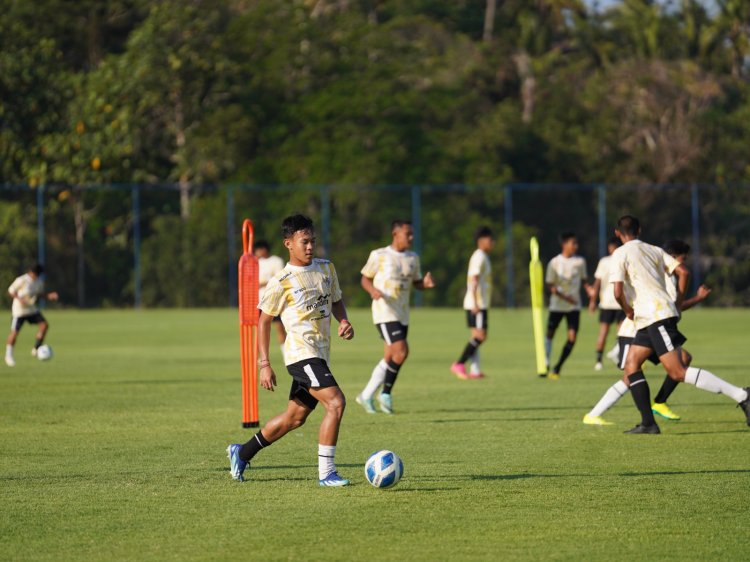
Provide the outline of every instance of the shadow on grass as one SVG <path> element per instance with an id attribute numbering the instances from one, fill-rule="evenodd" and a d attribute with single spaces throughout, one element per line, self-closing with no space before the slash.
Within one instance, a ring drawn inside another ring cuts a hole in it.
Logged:
<path id="1" fill-rule="evenodd" d="M 728 474 L 750 474 L 750 469 L 725 469 L 723 470 L 702 470 L 692 471 L 688 470 L 684 471 L 665 471 L 643 472 L 623 472 L 618 475 L 624 477 L 647 476 L 672 476 L 679 475 Z"/>
<path id="2" fill-rule="evenodd" d="M 430 423 L 440 424 L 457 423 L 466 423 L 489 422 L 491 421 L 496 422 L 516 422 L 539 421 L 556 421 L 568 418 L 556 417 L 544 417 L 524 418 L 518 417 L 520 418 L 477 418 L 455 419 L 449 419 L 427 420 Z"/>
<path id="3" fill-rule="evenodd" d="M 496 412 L 548 411 L 567 410 L 586 411 L 591 408 L 590 404 L 581 406 L 550 406 L 528 407 L 502 407 L 480 408 L 450 408 L 426 410 L 416 410 L 409 413 L 414 414 L 437 414 L 444 413 L 448 414 L 453 413 L 473 413 Z"/>

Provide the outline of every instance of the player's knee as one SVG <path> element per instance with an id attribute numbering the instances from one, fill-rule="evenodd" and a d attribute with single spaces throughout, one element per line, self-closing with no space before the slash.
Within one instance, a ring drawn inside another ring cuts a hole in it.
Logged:
<path id="1" fill-rule="evenodd" d="M 327 412 L 334 415 L 338 418 L 342 418 L 346 405 L 346 400 L 343 394 L 341 392 L 338 396 L 328 401 L 325 405 Z"/>
<path id="2" fill-rule="evenodd" d="M 296 429 L 300 427 L 305 423 L 308 416 L 306 412 L 296 412 L 287 418 L 286 422 L 288 429 L 292 430 Z"/>
<path id="3" fill-rule="evenodd" d="M 682 360 L 683 364 L 687 367 L 688 365 L 689 367 L 692 362 L 692 356 L 690 353 L 683 349 L 682 352 Z"/>
<path id="4" fill-rule="evenodd" d="M 684 381 L 685 377 L 686 369 L 681 366 L 680 367 L 676 367 L 669 370 L 668 373 L 669 378 L 675 381 L 680 382 Z"/>
<path id="5" fill-rule="evenodd" d="M 479 343 L 483 343 L 486 339 L 487 338 L 487 334 L 485 330 L 477 330 L 474 335 L 474 339 Z"/>

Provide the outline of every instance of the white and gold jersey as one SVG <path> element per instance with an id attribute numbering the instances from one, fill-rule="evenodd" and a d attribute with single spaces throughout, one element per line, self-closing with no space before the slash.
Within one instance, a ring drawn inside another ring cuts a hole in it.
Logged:
<path id="1" fill-rule="evenodd" d="M 399 252 L 388 246 L 371 251 L 367 262 L 361 271 L 362 275 L 373 280 L 374 287 L 380 291 L 383 297 L 372 301 L 372 308 L 373 322 L 377 324 L 389 322 L 398 322 L 407 326 L 409 322 L 409 301 L 413 283 L 422 279 L 421 267 L 419 257 L 416 253 L 409 251 Z"/>
<path id="2" fill-rule="evenodd" d="M 492 287 L 491 266 L 490 260 L 488 254 L 480 249 L 476 249 L 470 258 L 467 275 L 467 289 L 463 304 L 464 310 L 472 310 L 477 307 L 480 310 L 486 310 L 490 308 Z M 475 294 L 472 288 L 473 277 L 478 277 L 478 286 L 476 292 L 476 303 L 475 300 Z"/>
<path id="3" fill-rule="evenodd" d="M 269 281 L 258 308 L 270 316 L 280 316 L 287 333 L 287 337 L 284 346 L 284 355 L 287 366 L 306 359 L 319 358 L 328 362 L 330 353 L 330 326 L 333 303 L 342 299 L 342 295 L 334 266 L 329 260 L 315 259 L 309 266 L 296 266 L 288 264 Z"/>
<path id="4" fill-rule="evenodd" d="M 595 272 L 594 277 L 600 281 L 599 300 L 599 308 L 605 310 L 620 310 L 621 308 L 614 296 L 614 287 L 610 282 L 610 269 L 613 263 L 611 256 L 606 256 L 600 259 Z"/>
<path id="5" fill-rule="evenodd" d="M 266 258 L 258 258 L 259 270 L 259 303 L 262 299 L 264 290 L 271 279 L 284 268 L 285 264 L 282 258 L 273 255 Z"/>
<path id="6" fill-rule="evenodd" d="M 546 274 L 545 283 L 553 285 L 564 295 L 573 297 L 575 304 L 569 303 L 553 293 L 550 298 L 549 310 L 553 312 L 567 312 L 579 310 L 581 306 L 580 294 L 582 284 L 587 280 L 587 271 L 585 259 L 580 256 L 565 257 L 560 253 L 548 263 Z"/>
<path id="7" fill-rule="evenodd" d="M 17 317 L 28 316 L 39 312 L 38 303 L 38 298 L 44 294 L 44 282 L 39 278 L 34 278 L 28 273 L 15 279 L 8 289 L 9 293 L 15 293 L 18 297 L 13 299 L 12 308 L 12 316 Z"/>
<path id="8" fill-rule="evenodd" d="M 635 326 L 638 331 L 660 320 L 680 316 L 676 305 L 667 288 L 667 278 L 679 266 L 679 262 L 660 248 L 637 240 L 632 240 L 617 249 L 612 255 L 613 261 L 610 282 L 623 282 L 628 298 L 632 293 L 632 302 Z"/>

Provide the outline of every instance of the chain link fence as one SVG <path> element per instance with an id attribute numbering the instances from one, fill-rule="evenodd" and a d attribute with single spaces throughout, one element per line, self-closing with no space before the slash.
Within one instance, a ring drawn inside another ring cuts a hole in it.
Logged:
<path id="1" fill-rule="evenodd" d="M 48 286 L 60 291 L 64 305 L 83 307 L 177 307 L 236 305 L 236 264 L 241 250 L 240 229 L 243 218 L 253 219 L 257 239 L 268 239 L 274 252 L 284 256 L 278 226 L 285 215 L 300 211 L 317 221 L 319 253 L 334 260 L 349 304 L 367 305 L 367 297 L 359 288 L 359 272 L 370 250 L 389 243 L 389 224 L 393 218 L 412 219 L 415 229 L 415 250 L 422 256 L 423 268 L 434 273 L 439 288 L 416 296 L 418 303 L 433 306 L 460 306 L 465 286 L 465 268 L 473 247 L 472 233 L 481 224 L 494 228 L 498 242 L 493 252 L 494 306 L 528 306 L 528 239 L 534 235 L 540 240 L 542 258 L 547 261 L 558 252 L 557 237 L 563 229 L 578 233 L 581 251 L 592 273 L 619 216 L 632 213 L 642 219 L 644 240 L 658 245 L 677 237 L 692 245 L 689 266 L 693 273 L 693 287 L 704 281 L 714 288 L 710 303 L 716 306 L 750 305 L 750 187 L 702 186 L 522 185 L 484 186 L 273 186 L 251 185 L 205 186 L 152 185 L 56 186 L 37 187 L 5 185 L 0 190 L 0 250 L 4 265 L 0 281 L 7 285 L 33 261 L 46 263 Z"/>

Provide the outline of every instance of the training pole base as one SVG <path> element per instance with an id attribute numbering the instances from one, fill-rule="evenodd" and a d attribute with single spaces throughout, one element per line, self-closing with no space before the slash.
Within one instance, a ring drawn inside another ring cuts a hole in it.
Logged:
<path id="1" fill-rule="evenodd" d="M 243 422 L 242 425 L 243 428 L 255 428 L 259 427 L 259 422 Z"/>

